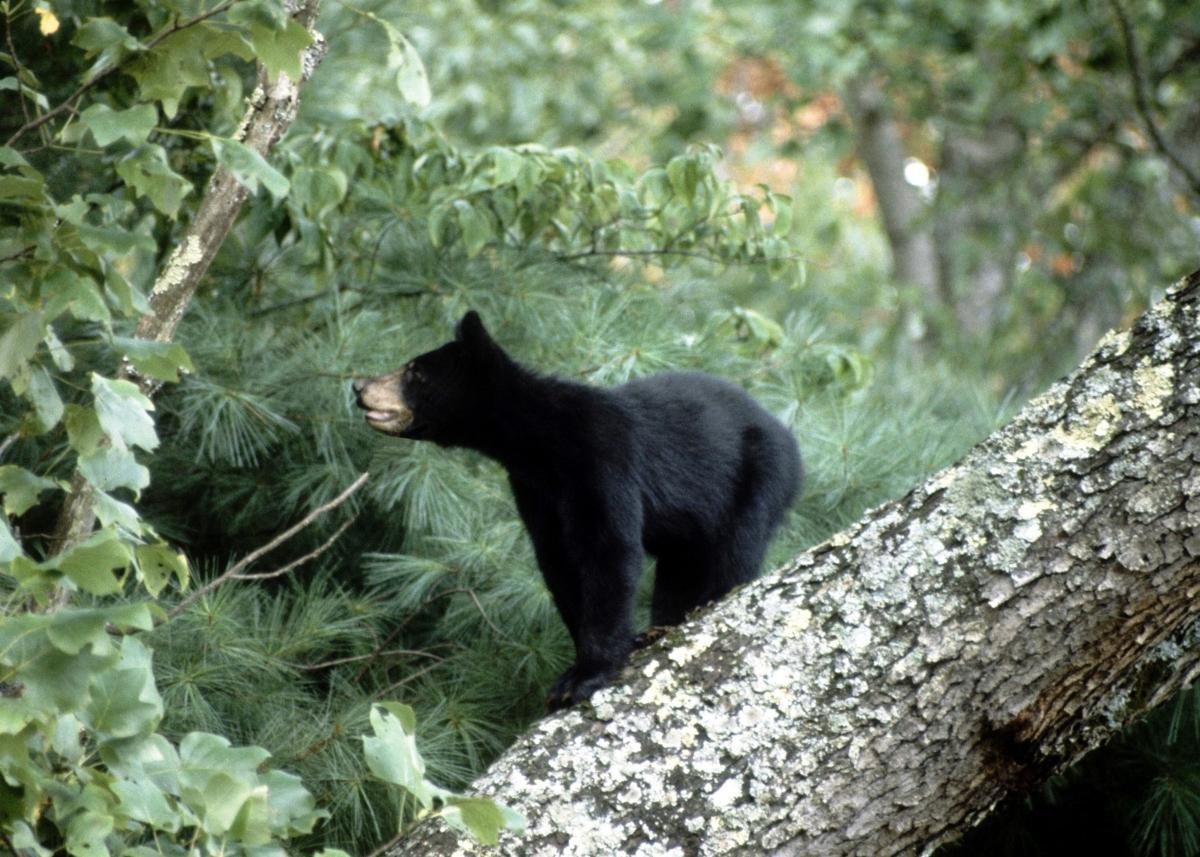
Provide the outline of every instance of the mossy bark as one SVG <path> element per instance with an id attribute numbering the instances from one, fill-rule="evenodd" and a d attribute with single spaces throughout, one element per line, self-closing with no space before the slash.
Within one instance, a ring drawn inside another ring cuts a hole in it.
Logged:
<path id="1" fill-rule="evenodd" d="M 1079 370 L 1027 405 L 1012 423 L 976 447 L 963 461 L 767 577 L 741 589 L 635 659 L 616 684 L 585 706 L 543 720 L 511 748 L 473 787 L 522 811 L 530 826 L 524 838 L 506 833 L 494 850 L 461 838 L 435 819 L 420 825 L 393 856 L 466 854 L 559 855 L 887 855 L 928 853 L 981 819 L 1002 797 L 1028 789 L 1095 747 L 1150 706 L 1185 686 L 1200 670 L 1200 286 L 1199 273 L 1178 284 L 1127 332 L 1109 334 Z"/>

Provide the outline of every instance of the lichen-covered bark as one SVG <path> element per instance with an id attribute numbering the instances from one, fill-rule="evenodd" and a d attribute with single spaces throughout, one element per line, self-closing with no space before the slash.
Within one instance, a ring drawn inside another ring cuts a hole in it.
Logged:
<path id="1" fill-rule="evenodd" d="M 540 857 L 552 855 L 871 855 L 927 853 L 980 819 L 1002 796 L 1027 788 L 1067 765 L 1200 671 L 1200 389 L 1200 274 L 1176 286 L 1128 332 L 1108 335 L 1078 372 L 1030 403 L 1011 424 L 975 448 L 965 460 L 763 579 L 738 591 L 634 660 L 618 682 L 587 706 L 545 719 L 508 751 L 473 787 L 521 810 L 530 825 L 525 838 L 505 834 L 495 850 L 460 839 L 434 820 L 419 826 L 393 856 L 491 853 Z"/>

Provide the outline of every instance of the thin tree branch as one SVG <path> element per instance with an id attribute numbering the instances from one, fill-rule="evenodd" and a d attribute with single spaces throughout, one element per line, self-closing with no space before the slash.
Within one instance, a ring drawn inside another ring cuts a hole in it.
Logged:
<path id="1" fill-rule="evenodd" d="M 381 652 L 372 652 L 368 654 L 344 657 L 301 667 L 305 671 L 316 671 L 341 665 L 390 656 L 408 656 L 429 658 L 442 663 L 444 658 L 426 651 L 405 649 L 395 649 Z"/>
<path id="2" fill-rule="evenodd" d="M 27 122 L 15 131 L 5 144 L 11 146 L 27 132 L 38 128 L 65 111 L 72 109 L 75 102 L 102 81 L 125 66 L 129 60 L 142 55 L 156 46 L 171 35 L 191 27 L 227 10 L 234 4 L 235 0 L 227 0 L 210 10 L 182 23 L 177 21 L 146 44 L 144 51 L 132 54 L 120 62 L 100 72 L 94 77 L 79 87 L 61 103 L 36 119 Z"/>
<path id="3" fill-rule="evenodd" d="M 333 499 L 312 511 L 297 523 L 264 545 L 256 549 L 232 566 L 219 576 L 193 592 L 170 611 L 168 619 L 174 619 L 200 598 L 233 579 L 259 579 L 271 576 L 277 576 L 324 551 L 345 529 L 345 525 L 317 551 L 274 572 L 264 575 L 241 575 L 242 571 L 260 558 L 289 540 L 320 517 L 343 503 L 365 483 L 369 477 L 369 473 L 364 472 L 348 487 Z"/>
<path id="4" fill-rule="evenodd" d="M 291 562 L 280 568 L 270 572 L 246 574 L 236 574 L 230 579 L 241 580 L 261 580 L 277 578 L 284 575 L 300 565 L 304 564 L 324 553 L 358 517 L 354 516 L 345 521 L 326 542 L 310 553 Z"/>
<path id="5" fill-rule="evenodd" d="M 1190 166 L 1169 146 L 1155 120 L 1152 113 L 1140 53 L 1129 17 L 1119 0 L 1109 0 L 1109 4 L 1117 21 L 1126 55 L 1133 88 L 1135 106 L 1155 147 L 1163 157 L 1179 171 L 1194 194 L 1200 197 L 1200 175 Z"/>

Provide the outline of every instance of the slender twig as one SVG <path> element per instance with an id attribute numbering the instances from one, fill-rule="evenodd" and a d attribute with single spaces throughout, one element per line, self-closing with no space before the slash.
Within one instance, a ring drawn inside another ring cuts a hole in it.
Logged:
<path id="1" fill-rule="evenodd" d="M 231 579 L 240 580 L 265 580 L 279 577 L 319 556 L 327 550 L 358 517 L 354 516 L 345 521 L 333 534 L 330 538 L 315 550 L 271 572 L 232 575 Z"/>
<path id="2" fill-rule="evenodd" d="M 2 460 L 7 450 L 19 439 L 19 433 L 13 432 L 4 439 L 0 444 L 0 460 Z"/>
<path id="3" fill-rule="evenodd" d="M 1140 53 L 1129 17 L 1119 0 L 1109 0 L 1109 4 L 1117 21 L 1125 51 L 1133 88 L 1135 106 L 1155 147 L 1164 158 L 1178 170 L 1196 195 L 1200 197 L 1200 175 L 1194 170 L 1169 146 L 1155 120 L 1152 113 Z"/>
<path id="4" fill-rule="evenodd" d="M 322 515 L 341 505 L 369 479 L 369 473 L 363 473 L 347 488 L 335 498 L 312 511 L 297 523 L 264 545 L 254 550 L 223 573 L 192 593 L 169 612 L 169 619 L 175 618 L 200 598 L 233 579 L 250 579 L 254 576 L 242 575 L 243 570 L 266 554 L 288 541 Z M 316 551 L 314 555 L 324 550 L 332 541 L 332 539 Z M 286 565 L 284 570 L 289 570 L 300 561 Z"/>
<path id="5" fill-rule="evenodd" d="M 396 649 L 380 652 L 373 652 L 362 655 L 344 657 L 301 667 L 306 671 L 316 671 L 341 665 L 379 658 L 395 656 L 408 656 L 429 658 L 440 662 L 446 659 L 423 650 Z"/>
<path id="6" fill-rule="evenodd" d="M 28 123 L 30 121 L 28 107 L 25 101 L 24 84 L 21 78 L 24 71 L 13 42 L 11 29 L 12 19 L 11 11 L 6 4 L 5 12 L 6 40 L 10 56 L 16 72 L 15 78 L 17 85 L 17 94 L 24 120 Z"/>
<path id="7" fill-rule="evenodd" d="M 189 28 L 225 11 L 234 4 L 235 0 L 227 0 L 212 9 L 182 23 L 176 20 L 171 26 L 145 44 L 143 52 L 132 54 L 121 61 L 101 71 L 79 87 L 61 103 L 36 119 L 26 122 L 6 141 L 6 145 L 11 146 L 27 132 L 36 129 L 65 111 L 73 109 L 74 103 L 94 87 L 113 73 L 123 68 L 129 60 L 152 49 L 167 38 L 185 29 Z"/>
<path id="8" fill-rule="evenodd" d="M 434 663 L 411 674 L 374 694 L 374 698 L 379 699 L 384 698 L 393 691 L 403 686 L 436 668 L 440 664 Z"/>

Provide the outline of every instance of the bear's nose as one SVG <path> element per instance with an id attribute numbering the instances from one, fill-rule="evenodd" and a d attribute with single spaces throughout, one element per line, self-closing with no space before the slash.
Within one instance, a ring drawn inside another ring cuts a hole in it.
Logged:
<path id="1" fill-rule="evenodd" d="M 357 378 L 352 380 L 352 389 L 356 394 L 360 394 L 366 385 L 366 380 Z"/>

